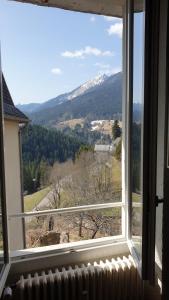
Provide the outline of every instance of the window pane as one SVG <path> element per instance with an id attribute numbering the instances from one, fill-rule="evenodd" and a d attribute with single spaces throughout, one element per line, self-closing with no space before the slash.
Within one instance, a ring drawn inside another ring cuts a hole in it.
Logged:
<path id="1" fill-rule="evenodd" d="M 143 109 L 143 72 L 144 50 L 144 34 L 143 36 L 144 28 L 144 12 L 135 9 L 134 16 L 134 21 L 133 52 L 134 50 L 133 57 L 133 105 L 132 128 L 132 184 L 132 239 L 137 252 L 138 256 L 141 256 L 142 234 L 142 135 L 143 125 L 142 121 Z"/>
<path id="2" fill-rule="evenodd" d="M 56 162 L 52 168 L 50 178 L 51 186 L 44 189 L 44 195 L 42 190 L 31 195 L 25 196 L 25 210 L 28 211 L 35 207 L 35 210 L 53 209 L 86 205 L 116 202 L 121 201 L 121 162 L 115 159 L 111 153 L 102 153 L 91 151 L 85 151 L 78 155 L 78 158 L 73 162 L 69 160 L 63 163 Z M 42 197 L 42 201 L 38 202 L 38 197 Z M 31 202 L 35 206 L 31 208 Z M 37 200 L 37 206 L 36 203 L 36 198 Z"/>
<path id="3" fill-rule="evenodd" d="M 86 211 L 75 213 L 60 214 L 51 216 L 31 217 L 27 218 L 25 223 L 26 227 L 26 244 L 27 248 L 31 247 L 35 247 L 66 243 L 99 238 L 104 237 L 112 236 L 121 235 L 121 208 L 112 208 L 110 209 L 104 209 L 100 210 Z"/>

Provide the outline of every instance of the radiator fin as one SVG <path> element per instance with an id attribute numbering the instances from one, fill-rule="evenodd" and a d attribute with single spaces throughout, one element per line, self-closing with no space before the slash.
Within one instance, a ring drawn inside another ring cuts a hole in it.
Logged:
<path id="1" fill-rule="evenodd" d="M 40 274 L 36 273 L 33 275 L 21 276 L 16 285 L 16 289 L 13 295 L 13 299 L 22 300 L 129 300 L 142 299 L 142 287 L 141 280 L 138 274 L 133 258 L 131 256 L 120 258 L 91 263 L 85 264 L 78 266 L 63 268 L 60 270 L 58 269 L 40 272 Z"/>

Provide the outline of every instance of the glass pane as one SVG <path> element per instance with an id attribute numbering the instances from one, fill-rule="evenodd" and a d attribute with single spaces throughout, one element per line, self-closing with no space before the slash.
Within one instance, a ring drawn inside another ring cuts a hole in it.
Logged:
<path id="1" fill-rule="evenodd" d="M 117 202 L 121 201 L 121 162 L 112 157 L 112 153 L 102 153 L 90 151 L 82 152 L 74 162 L 69 160 L 63 163 L 56 162 L 53 166 L 51 171 L 50 178 L 51 186 L 47 187 L 44 191 L 40 191 L 30 195 L 25 196 L 25 210 L 28 211 L 33 207 L 31 205 L 34 199 L 37 199 L 37 205 L 35 205 L 35 210 L 54 209 L 68 207 L 80 206 L 94 204 Z M 39 204 L 37 198 L 41 196 L 42 200 Z"/>
<path id="2" fill-rule="evenodd" d="M 142 10 L 139 9 L 139 13 L 136 6 L 134 12 L 133 51 L 133 99 L 132 103 L 133 107 L 132 124 L 132 171 L 132 215 L 132 240 L 136 249 L 138 256 L 141 257 L 142 235 L 142 142 L 143 128 L 142 119 L 144 103 L 143 102 L 143 72 L 144 50 L 144 23 L 143 0 L 142 3 Z"/>
<path id="3" fill-rule="evenodd" d="M 66 243 L 99 238 L 104 237 L 112 236 L 121 235 L 121 208 L 110 208 L 112 209 L 107 209 L 88 211 L 78 212 L 46 216 L 34 217 L 30 217 L 26 218 L 25 224 L 26 236 L 26 248 L 35 247 Z"/>

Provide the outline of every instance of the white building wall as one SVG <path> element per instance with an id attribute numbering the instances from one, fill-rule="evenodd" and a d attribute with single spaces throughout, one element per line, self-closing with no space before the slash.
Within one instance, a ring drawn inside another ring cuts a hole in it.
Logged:
<path id="1" fill-rule="evenodd" d="M 18 137 L 19 126 L 18 122 L 5 120 L 4 144 L 5 148 L 5 168 L 6 186 L 7 208 L 8 214 L 14 214 L 22 212 L 21 191 L 20 157 L 19 136 Z M 23 238 L 23 225 L 22 220 L 10 220 L 9 223 L 10 250 L 22 249 L 24 245 Z"/>

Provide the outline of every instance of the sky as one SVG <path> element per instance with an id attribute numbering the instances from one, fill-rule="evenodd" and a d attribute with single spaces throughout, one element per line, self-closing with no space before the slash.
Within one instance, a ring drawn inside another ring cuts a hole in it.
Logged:
<path id="1" fill-rule="evenodd" d="M 16 104 L 24 104 L 32 102 L 43 102 L 63 93 L 70 91 L 87 81 L 101 74 L 111 74 L 119 72 L 122 68 L 122 23 L 120 19 L 75 12 L 66 11 L 59 9 L 36 6 L 29 4 L 23 4 L 6 0 L 0 0 L 0 36 L 1 46 L 2 68 L 13 99 Z"/>

